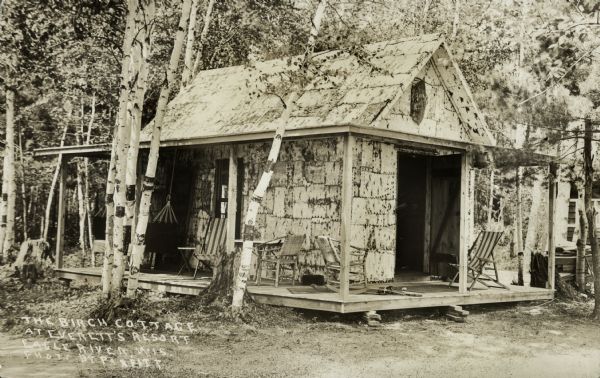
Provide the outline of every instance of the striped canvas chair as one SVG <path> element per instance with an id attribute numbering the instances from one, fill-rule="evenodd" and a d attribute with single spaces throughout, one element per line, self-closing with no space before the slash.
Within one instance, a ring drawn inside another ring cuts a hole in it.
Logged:
<path id="1" fill-rule="evenodd" d="M 192 256 L 197 260 L 194 272 L 194 278 L 196 278 L 197 272 L 201 263 L 207 267 L 211 267 L 211 263 L 216 260 L 217 256 L 224 251 L 226 240 L 226 234 L 227 218 L 211 218 L 207 227 L 203 238 L 194 250 Z"/>
<path id="2" fill-rule="evenodd" d="M 503 232 L 489 231 L 481 231 L 468 252 L 468 257 L 467 272 L 468 276 L 472 281 L 469 290 L 473 288 L 476 282 L 479 282 L 485 286 L 490 287 L 489 282 L 492 282 L 507 290 L 509 288 L 499 281 L 498 272 L 493 252 L 499 241 L 502 236 Z M 495 278 L 485 272 L 492 269 L 489 265 L 493 266 Z M 450 282 L 450 286 L 455 282 L 459 275 L 458 271 Z M 459 271 L 459 264 L 448 264 L 454 267 Z"/>

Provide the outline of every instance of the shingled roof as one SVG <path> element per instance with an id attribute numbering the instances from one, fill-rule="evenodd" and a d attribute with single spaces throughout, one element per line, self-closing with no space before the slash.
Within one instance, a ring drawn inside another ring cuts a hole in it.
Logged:
<path id="1" fill-rule="evenodd" d="M 314 59 L 321 72 L 326 72 L 302 88 L 287 89 L 300 91 L 296 109 L 292 114 L 286 127 L 290 130 L 312 129 L 326 126 L 349 125 L 370 128 L 391 128 L 385 121 L 388 112 L 400 98 L 426 64 L 433 60 L 456 110 L 468 140 L 463 142 L 476 144 L 493 145 L 494 141 L 483 118 L 480 114 L 463 77 L 439 35 L 426 35 L 417 37 L 364 45 L 361 54 L 339 50 L 315 53 Z M 161 142 L 245 135 L 275 131 L 277 121 L 283 109 L 279 96 L 286 98 L 287 93 L 267 94 L 263 93 L 265 81 L 285 92 L 289 72 L 296 69 L 289 58 L 261 62 L 252 67 L 246 66 L 237 66 L 203 71 L 170 102 L 163 124 Z M 150 125 L 142 131 L 142 141 L 149 141 Z"/>

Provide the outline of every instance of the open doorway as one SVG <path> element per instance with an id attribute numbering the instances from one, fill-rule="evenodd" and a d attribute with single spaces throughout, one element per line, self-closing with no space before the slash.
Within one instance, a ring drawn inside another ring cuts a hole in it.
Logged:
<path id="1" fill-rule="evenodd" d="M 426 193 L 427 157 L 423 156 L 398 153 L 397 187 L 396 216 L 396 255 L 395 274 L 423 271 L 424 250 Z"/>

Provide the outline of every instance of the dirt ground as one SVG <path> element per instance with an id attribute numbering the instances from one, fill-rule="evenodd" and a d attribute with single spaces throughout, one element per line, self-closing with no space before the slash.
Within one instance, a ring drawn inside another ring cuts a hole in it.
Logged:
<path id="1" fill-rule="evenodd" d="M 556 377 L 561 376 L 600 377 L 600 326 L 585 317 L 592 309 L 590 302 L 531 302 L 514 305 L 472 306 L 466 323 L 456 323 L 447 319 L 439 309 L 382 312 L 382 326 L 378 328 L 366 327 L 359 314 L 342 316 L 324 313 L 252 305 L 239 322 L 232 321 L 222 307 L 201 305 L 195 297 L 145 297 L 129 310 L 128 319 L 164 322 L 188 322 L 193 324 L 188 343 L 158 343 L 164 354 L 160 358 L 160 369 L 156 365 L 146 368 L 80 362 L 75 346 L 65 353 L 70 359 L 25 358 L 24 339 L 31 357 L 33 343 L 44 339 L 27 335 L 28 326 L 24 323 L 23 316 L 79 318 L 85 319 L 90 317 L 99 300 L 98 289 L 83 286 L 67 288 L 52 280 L 28 289 L 16 282 L 3 280 L 0 284 L 0 317 L 2 321 L 0 337 L 0 377 L 268 377 L 386 377 L 471 376 Z M 117 347 L 117 342 L 108 342 L 101 345 Z"/>

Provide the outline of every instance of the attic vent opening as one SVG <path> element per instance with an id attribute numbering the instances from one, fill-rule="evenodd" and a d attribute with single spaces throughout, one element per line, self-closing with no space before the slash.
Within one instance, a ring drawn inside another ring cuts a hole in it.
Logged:
<path id="1" fill-rule="evenodd" d="M 425 81 L 420 79 L 416 79 L 412 84 L 411 88 L 410 109 L 410 115 L 415 123 L 420 124 L 424 117 L 425 109 L 427 100 L 426 93 L 426 86 Z"/>

